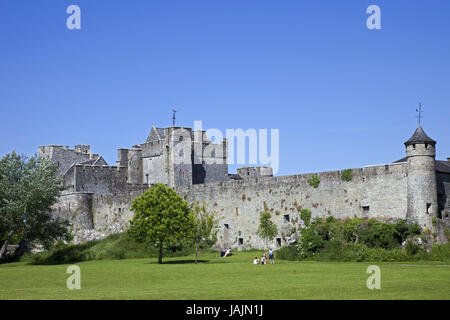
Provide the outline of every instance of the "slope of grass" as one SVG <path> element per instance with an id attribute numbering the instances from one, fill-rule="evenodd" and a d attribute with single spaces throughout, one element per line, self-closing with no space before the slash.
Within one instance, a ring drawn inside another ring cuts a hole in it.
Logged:
<path id="1" fill-rule="evenodd" d="M 278 261 L 273 265 L 252 265 L 252 257 L 261 255 L 260 251 L 236 252 L 231 257 L 220 258 L 216 252 L 202 251 L 199 258 L 202 262 L 196 265 L 192 263 L 193 256 L 166 258 L 164 264 L 158 266 L 156 258 L 88 261 L 77 263 L 81 270 L 81 290 L 68 290 L 65 283 L 70 274 L 66 274 L 67 265 L 31 265 L 23 262 L 0 265 L 0 299 L 450 299 L 450 266 L 443 263 L 359 263 Z M 381 290 L 370 290 L 366 288 L 367 267 L 372 264 L 378 264 L 381 269 Z"/>
<path id="2" fill-rule="evenodd" d="M 129 237 L 127 233 L 119 233 L 111 235 L 104 239 L 84 243 L 75 245 L 58 245 L 51 250 L 36 254 L 29 254 L 21 258 L 21 261 L 42 265 L 55 264 L 72 263 L 91 260 L 105 260 L 139 258 L 158 257 L 158 248 L 142 243 L 138 243 Z M 181 250 L 169 249 L 165 249 L 163 253 L 164 257 L 171 257 L 182 256 L 193 253 L 193 248 L 188 247 Z"/>

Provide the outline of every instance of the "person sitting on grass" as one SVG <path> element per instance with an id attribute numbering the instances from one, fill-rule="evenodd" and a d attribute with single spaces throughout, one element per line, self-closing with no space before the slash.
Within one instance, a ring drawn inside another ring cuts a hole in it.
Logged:
<path id="1" fill-rule="evenodd" d="M 255 255 L 254 261 L 253 259 L 253 264 L 259 264 L 259 261 L 257 257 Z"/>
<path id="2" fill-rule="evenodd" d="M 226 252 L 226 248 L 222 248 L 221 253 L 221 257 L 223 258 L 224 257 Z"/>
<path id="3" fill-rule="evenodd" d="M 223 257 L 225 258 L 226 257 L 232 255 L 232 252 L 231 247 L 227 250 L 226 251 Z"/>

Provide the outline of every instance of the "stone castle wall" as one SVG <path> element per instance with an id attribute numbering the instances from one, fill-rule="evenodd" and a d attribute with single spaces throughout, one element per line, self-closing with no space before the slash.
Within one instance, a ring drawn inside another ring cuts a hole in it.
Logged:
<path id="1" fill-rule="evenodd" d="M 299 214 L 302 207 L 312 210 L 312 219 L 331 216 L 339 219 L 362 217 L 393 221 L 406 218 L 407 208 L 407 163 L 400 163 L 352 169 L 353 175 L 351 181 L 343 181 L 341 177 L 342 171 L 321 172 L 316 174 L 321 181 L 316 189 L 307 182 L 315 174 L 252 178 L 180 187 L 174 189 L 190 203 L 195 201 L 204 202 L 209 210 L 215 213 L 219 221 L 218 246 L 230 246 L 237 249 L 262 248 L 268 245 L 275 247 L 286 245 L 293 229 L 303 225 Z M 130 209 L 132 200 L 147 189 L 148 185 L 130 184 L 126 182 L 126 169 L 114 167 L 93 167 L 78 165 L 72 169 L 76 174 L 66 176 L 68 183 L 75 181 L 75 190 L 69 190 L 63 195 L 55 208 L 56 214 L 73 222 L 74 230 L 93 229 L 102 234 L 109 234 L 126 231 L 134 214 Z M 270 212 L 279 232 L 273 243 L 265 244 L 263 240 L 256 236 L 260 212 L 265 210 Z M 444 215 L 450 211 L 450 174 L 437 174 L 438 190 L 443 206 L 443 219 L 449 219 Z"/>
<path id="2" fill-rule="evenodd" d="M 265 210 L 271 212 L 273 220 L 277 226 L 279 233 L 271 246 L 285 245 L 292 230 L 302 224 L 299 215 L 301 208 L 309 208 L 312 212 L 312 218 L 333 216 L 338 219 L 357 217 L 364 217 L 390 220 L 405 219 L 407 210 L 407 184 L 406 163 L 368 167 L 361 169 L 353 169 L 353 179 L 348 182 L 341 180 L 341 171 L 323 172 L 317 174 L 320 180 L 320 185 L 316 189 L 306 181 L 314 175 L 309 174 L 275 177 L 266 177 L 244 180 L 180 187 L 175 189 L 190 202 L 198 201 L 205 202 L 208 209 L 215 212 L 220 222 L 220 228 L 218 236 L 218 245 L 236 247 L 240 249 L 255 248 L 263 248 L 266 244 L 255 235 L 259 224 L 259 214 Z"/>

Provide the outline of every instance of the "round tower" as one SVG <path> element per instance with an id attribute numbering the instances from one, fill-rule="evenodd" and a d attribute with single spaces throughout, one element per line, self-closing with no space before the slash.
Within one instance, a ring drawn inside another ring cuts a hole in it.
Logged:
<path id="1" fill-rule="evenodd" d="M 420 125 L 419 125 L 410 139 L 404 143 L 406 147 L 407 169 L 407 220 L 418 222 L 421 227 L 431 229 L 433 228 L 432 222 L 432 218 L 436 216 L 437 208 L 437 190 L 435 164 L 435 149 L 436 141 L 427 136 Z"/>

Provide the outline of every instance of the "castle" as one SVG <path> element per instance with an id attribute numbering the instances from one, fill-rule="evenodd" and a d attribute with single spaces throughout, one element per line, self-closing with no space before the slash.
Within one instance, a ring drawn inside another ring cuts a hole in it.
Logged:
<path id="1" fill-rule="evenodd" d="M 351 179 L 343 179 L 341 171 L 335 171 L 274 177 L 270 167 L 246 167 L 238 169 L 236 174 L 229 174 L 227 161 L 227 140 L 213 144 L 204 131 L 178 127 L 158 128 L 152 127 L 146 141 L 129 149 L 119 149 L 117 163 L 111 167 L 100 155 L 91 153 L 89 145 L 79 145 L 72 149 L 63 146 L 51 145 L 39 147 L 38 155 L 56 163 L 67 187 L 53 208 L 53 215 L 69 219 L 76 242 L 81 242 L 113 233 L 125 231 L 133 214 L 130 210 L 131 201 L 154 183 L 160 182 L 172 187 L 189 202 L 199 201 L 205 203 L 207 209 L 215 213 L 220 223 L 217 245 L 240 249 L 263 248 L 266 244 L 256 235 L 260 212 L 269 211 L 278 229 L 278 235 L 271 245 L 276 248 L 289 243 L 294 230 L 303 224 L 299 217 L 300 209 L 305 208 L 312 210 L 312 218 L 333 216 L 338 219 L 358 217 L 364 217 L 390 221 L 401 219 L 417 222 L 432 233 L 437 241 L 446 241 L 448 234 L 450 206 L 450 157 L 445 161 L 435 160 L 436 141 L 430 138 L 419 125 L 412 136 L 404 143 L 407 157 L 388 164 L 352 169 Z M 307 181 L 315 175 L 320 182 L 314 186 Z"/>

